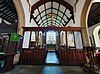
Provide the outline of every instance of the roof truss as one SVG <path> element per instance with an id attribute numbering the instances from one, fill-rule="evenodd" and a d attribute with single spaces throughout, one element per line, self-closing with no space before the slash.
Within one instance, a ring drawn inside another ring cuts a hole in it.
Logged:
<path id="1" fill-rule="evenodd" d="M 30 20 L 33 19 L 34 19 L 34 20 L 39 27 L 42 27 L 52 25 L 52 17 L 49 16 L 49 14 L 55 14 L 54 18 L 53 22 L 54 20 L 54 25 L 59 26 L 57 25 L 62 26 L 66 26 L 72 18 L 73 22 L 74 22 L 73 7 L 69 4 L 63 0 L 41 0 L 39 1 L 32 6 L 31 11 Z"/>

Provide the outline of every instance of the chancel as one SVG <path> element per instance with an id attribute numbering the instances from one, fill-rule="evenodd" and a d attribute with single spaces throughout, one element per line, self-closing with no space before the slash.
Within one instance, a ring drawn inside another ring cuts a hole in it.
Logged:
<path id="1" fill-rule="evenodd" d="M 49 74 L 47 73 L 54 74 L 83 74 L 99 74 L 100 72 L 100 21 L 100 17 L 99 13 L 100 9 L 100 1 L 92 0 L 0 0 L 0 73 L 5 74 Z"/>
<path id="2" fill-rule="evenodd" d="M 51 48 L 52 50 L 54 48 L 55 51 L 56 47 L 56 32 L 54 31 L 48 31 L 46 35 L 47 35 L 46 38 L 46 40 L 47 50 Z"/>

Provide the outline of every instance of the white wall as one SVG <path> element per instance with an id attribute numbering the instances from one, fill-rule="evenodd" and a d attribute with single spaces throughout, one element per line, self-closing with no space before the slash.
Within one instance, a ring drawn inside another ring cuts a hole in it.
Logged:
<path id="1" fill-rule="evenodd" d="M 75 26 L 79 27 L 81 25 L 80 22 L 81 15 L 82 11 L 85 1 L 86 0 L 79 0 L 77 4 L 76 5 L 76 9 L 75 11 L 75 6 L 74 5 L 76 1 L 77 0 L 67 0 L 69 3 L 70 4 L 73 6 L 74 10 L 74 12 L 75 24 L 74 24 L 72 20 L 68 23 L 68 26 L 71 26 L 75 27 Z"/>
<path id="2" fill-rule="evenodd" d="M 29 3 L 28 5 L 27 0 L 21 0 L 22 5 L 24 10 L 25 16 L 25 26 L 28 27 L 37 27 L 36 23 L 32 20 L 30 24 L 30 14 L 29 10 L 30 12 L 29 7 Z M 35 2 L 39 1 L 37 0 L 29 0 L 32 6 Z"/>
<path id="3" fill-rule="evenodd" d="M 81 18 L 80 20 L 82 11 L 85 1 L 86 0 L 79 0 L 79 1 L 76 6 L 76 11 L 74 15 L 75 15 L 75 25 L 73 26 L 80 26 L 81 25 L 80 22 Z"/>

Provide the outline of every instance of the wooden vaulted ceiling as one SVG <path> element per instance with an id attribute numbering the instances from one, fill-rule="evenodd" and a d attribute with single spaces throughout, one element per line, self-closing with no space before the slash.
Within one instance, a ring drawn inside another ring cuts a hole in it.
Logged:
<path id="1" fill-rule="evenodd" d="M 54 22 L 54 24 L 57 26 L 62 26 L 60 27 L 65 26 L 70 22 L 68 21 L 73 20 L 74 23 L 74 16 L 73 7 L 69 4 L 63 0 L 41 0 L 39 1 L 33 5 L 31 11 L 31 15 L 29 16 L 31 16 L 30 20 L 34 19 L 34 20 L 38 26 L 44 27 L 52 24 L 52 20 L 50 16 L 47 15 L 50 13 L 55 13 Z M 16 9 L 12 0 L 0 0 L 0 18 L 2 18 L 2 19 L 7 21 L 11 23 L 13 23 L 17 21 L 18 23 L 18 18 L 17 14 Z M 97 3 L 93 3 L 93 4 L 90 11 L 88 18 L 88 26 L 90 27 L 98 23 L 99 21 L 100 23 L 100 2 L 95 2 Z"/>
<path id="2" fill-rule="evenodd" d="M 89 14 L 88 19 L 88 27 L 90 27 L 100 22 L 100 2 L 96 2 L 92 4 Z"/>
<path id="3" fill-rule="evenodd" d="M 18 21 L 18 17 L 17 14 L 16 9 L 12 0 L 0 0 L 0 18 L 2 18 L 2 19 L 7 21 L 11 23 L 14 23 Z"/>
<path id="4" fill-rule="evenodd" d="M 34 20 L 39 27 L 44 27 L 52 25 L 52 17 L 48 15 L 50 14 L 54 14 L 54 21 L 53 19 L 54 23 L 53 25 L 57 26 L 62 27 L 66 26 L 69 22 L 71 20 L 73 20 L 74 23 L 74 16 L 73 7 L 65 1 L 63 0 L 41 0 L 36 3 L 31 7 L 31 11 L 30 20 L 33 19 L 34 19 Z"/>

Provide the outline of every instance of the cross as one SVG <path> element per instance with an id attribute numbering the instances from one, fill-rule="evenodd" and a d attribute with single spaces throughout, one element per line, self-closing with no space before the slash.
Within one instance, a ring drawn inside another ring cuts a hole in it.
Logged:
<path id="1" fill-rule="evenodd" d="M 16 37 L 18 36 L 14 35 L 14 39 L 16 39 Z"/>
<path id="2" fill-rule="evenodd" d="M 54 16 L 57 14 L 53 13 L 50 13 L 47 15 L 51 16 L 52 20 L 52 26 L 54 23 Z"/>

